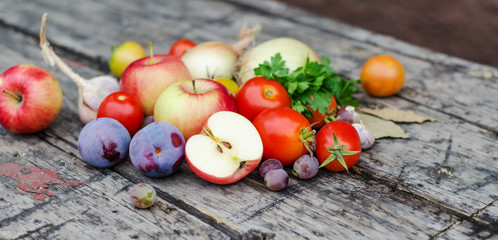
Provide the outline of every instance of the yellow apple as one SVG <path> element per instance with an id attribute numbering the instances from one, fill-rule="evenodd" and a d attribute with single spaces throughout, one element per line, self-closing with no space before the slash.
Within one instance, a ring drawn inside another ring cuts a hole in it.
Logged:
<path id="1" fill-rule="evenodd" d="M 127 67 L 136 60 L 146 57 L 146 53 L 144 48 L 139 44 L 135 42 L 131 41 L 126 41 L 119 46 L 114 48 L 111 57 L 109 61 L 109 67 L 111 71 L 115 76 L 119 78 Z"/>
<path id="2" fill-rule="evenodd" d="M 234 95 L 238 92 L 239 88 L 238 84 L 233 80 L 232 79 L 224 78 L 215 78 L 214 80 L 220 83 L 226 87 L 228 91 Z"/>

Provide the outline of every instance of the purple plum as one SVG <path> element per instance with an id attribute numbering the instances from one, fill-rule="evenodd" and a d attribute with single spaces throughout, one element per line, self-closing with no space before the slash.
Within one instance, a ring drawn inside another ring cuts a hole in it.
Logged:
<path id="1" fill-rule="evenodd" d="M 130 135 L 127 129 L 120 123 L 116 120 L 111 118 L 98 118 L 91 121 L 86 124 L 81 131 L 78 138 L 78 149 L 83 160 L 94 167 L 103 168 L 112 166 L 122 161 L 127 155 L 130 142 Z"/>
<path id="2" fill-rule="evenodd" d="M 130 158 L 134 166 L 143 174 L 150 177 L 164 177 L 173 173 L 179 168 L 182 163 L 184 158 L 185 140 L 181 132 L 172 124 L 165 122 L 152 122 L 137 132 L 131 140 L 129 151 Z"/>

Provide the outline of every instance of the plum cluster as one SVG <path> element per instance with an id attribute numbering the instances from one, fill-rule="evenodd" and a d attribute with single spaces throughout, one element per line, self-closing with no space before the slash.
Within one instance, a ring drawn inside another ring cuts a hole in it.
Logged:
<path id="1" fill-rule="evenodd" d="M 163 122 L 152 122 L 140 130 L 131 138 L 129 132 L 121 123 L 114 119 L 103 117 L 91 121 L 83 127 L 78 138 L 78 149 L 84 161 L 97 168 L 110 167 L 122 161 L 128 154 L 132 163 L 142 174 L 152 177 L 164 177 L 173 173 L 179 168 L 182 163 L 184 158 L 185 140 L 182 134 L 176 127 L 169 123 Z"/>

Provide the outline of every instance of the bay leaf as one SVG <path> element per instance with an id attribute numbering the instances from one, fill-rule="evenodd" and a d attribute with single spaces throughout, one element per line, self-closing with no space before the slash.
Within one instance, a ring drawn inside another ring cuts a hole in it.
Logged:
<path id="1" fill-rule="evenodd" d="M 435 121 L 435 119 L 429 117 L 424 115 L 415 113 L 414 111 L 408 110 L 395 109 L 387 108 L 378 108 L 374 109 L 362 108 L 358 108 L 359 111 L 380 117 L 381 118 L 386 120 L 390 120 L 395 122 L 416 123 L 422 123 L 426 121 Z"/>
<path id="2" fill-rule="evenodd" d="M 392 121 L 383 119 L 379 117 L 372 115 L 360 112 L 360 119 L 370 132 L 374 135 L 376 139 L 383 138 L 409 138 L 409 136 L 400 126 L 396 124 Z"/>

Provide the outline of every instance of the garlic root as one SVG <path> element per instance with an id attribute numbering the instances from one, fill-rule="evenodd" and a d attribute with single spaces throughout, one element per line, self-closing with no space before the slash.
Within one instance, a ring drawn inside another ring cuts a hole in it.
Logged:
<path id="1" fill-rule="evenodd" d="M 40 42 L 41 52 L 49 66 L 56 66 L 78 86 L 78 112 L 80 119 L 84 124 L 96 118 L 98 109 L 102 101 L 110 94 L 119 90 L 119 85 L 117 79 L 106 75 L 93 78 L 89 80 L 82 77 L 76 73 L 63 61 L 57 56 L 51 47 L 45 36 L 46 29 L 47 12 L 42 16 L 40 32 Z"/>

